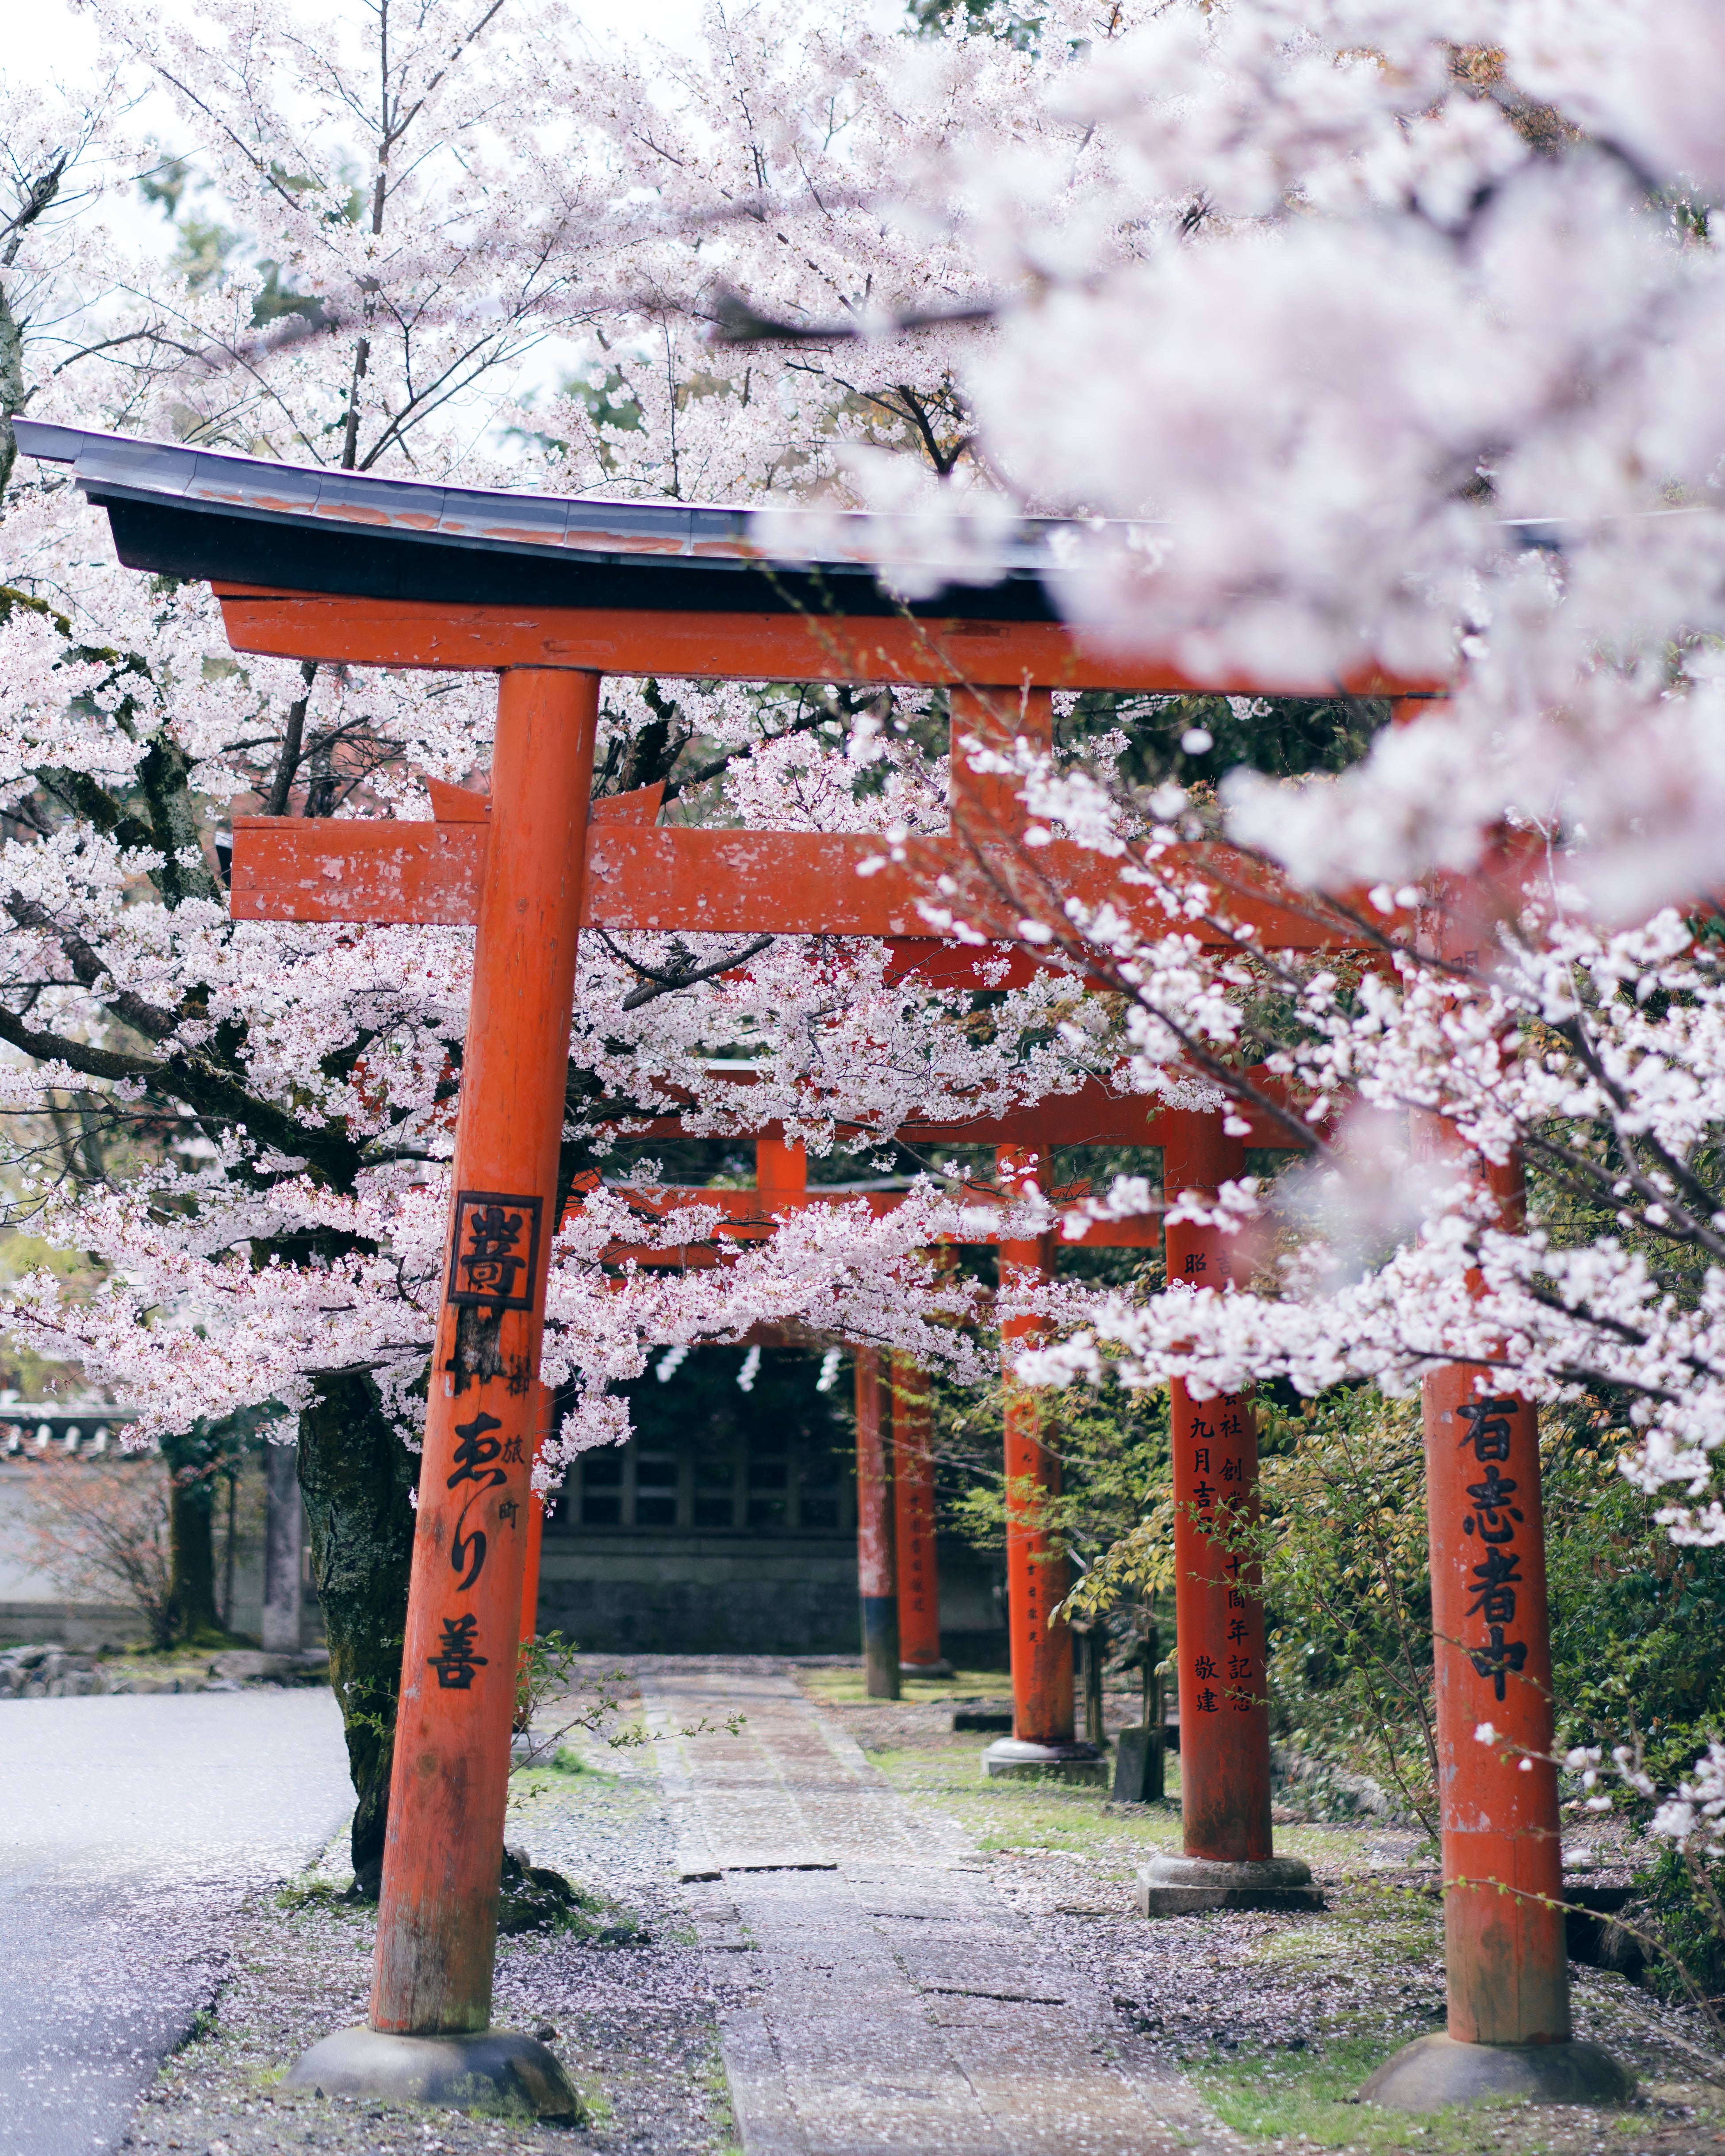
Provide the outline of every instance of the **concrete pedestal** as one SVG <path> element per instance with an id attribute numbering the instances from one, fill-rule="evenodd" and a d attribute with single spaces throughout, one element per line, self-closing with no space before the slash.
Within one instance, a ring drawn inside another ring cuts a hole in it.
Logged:
<path id="1" fill-rule="evenodd" d="M 1081 1742 L 1043 1744 L 1004 1736 L 988 1746 L 982 1755 L 983 1772 L 991 1779 L 1033 1779 L 1050 1777 L 1082 1784 L 1105 1784 L 1108 1776 L 1107 1761 L 1095 1746 Z"/>
<path id="2" fill-rule="evenodd" d="M 362 2025 L 340 2030 L 311 2047 L 285 2074 L 283 2086 L 335 2095 L 366 2097 L 393 2102 L 441 2105 L 523 2121 L 540 2119 L 574 2126 L 586 2123 L 582 2102 L 557 2058 L 541 2041 L 520 2034 L 495 2030 L 475 2035 L 406 2035 L 380 2032 Z"/>
<path id="3" fill-rule="evenodd" d="M 1215 1909 L 1315 1910 L 1325 1907 L 1322 1891 L 1312 1883 L 1309 1866 L 1301 1860 L 1279 1856 L 1255 1861 L 1224 1862 L 1184 1856 L 1159 1856 L 1137 1874 L 1139 1913 L 1147 1917 L 1170 1916 Z"/>
<path id="4" fill-rule="evenodd" d="M 1561 2104 L 1612 2105 L 1627 2102 L 1636 2094 L 1635 2078 L 1599 2047 L 1580 2041 L 1521 2046 L 1462 2042 L 1444 2034 L 1432 2034 L 1409 2044 L 1377 2070 L 1361 2087 L 1361 2101 L 1408 2112 L 1433 2112 L 1450 2105 L 1508 2099 Z"/>

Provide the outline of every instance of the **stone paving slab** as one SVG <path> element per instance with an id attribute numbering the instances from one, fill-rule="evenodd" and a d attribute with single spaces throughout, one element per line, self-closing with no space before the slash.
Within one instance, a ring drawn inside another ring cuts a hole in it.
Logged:
<path id="1" fill-rule="evenodd" d="M 868 1763 L 858 1746 L 803 1697 L 784 1670 L 763 1661 L 644 1667 L 639 1678 L 701 1943 L 751 1979 L 751 2002 L 721 2020 L 723 2054 L 740 2141 L 747 2156 L 1218 2156 L 1238 2146 L 1176 2076 L 1123 2064 L 1114 2010 L 1081 1973 L 1050 1955 L 994 1888 L 975 1851 L 952 1823 L 919 1816 Z M 738 1711 L 747 1718 L 738 1732 L 711 1729 Z"/>

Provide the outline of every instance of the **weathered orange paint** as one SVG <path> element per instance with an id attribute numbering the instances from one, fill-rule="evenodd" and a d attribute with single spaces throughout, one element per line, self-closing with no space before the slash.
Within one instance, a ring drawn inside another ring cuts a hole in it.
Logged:
<path id="1" fill-rule="evenodd" d="M 756 1142 L 757 1186 L 760 1210 L 769 1214 L 807 1199 L 807 1147 L 803 1141 L 787 1141 L 780 1133 L 757 1137 Z"/>
<path id="2" fill-rule="evenodd" d="M 444 1304 L 437 1332 L 420 1480 L 370 2017 L 378 2030 L 423 2033 L 484 2030 L 489 2019 L 524 1562 L 535 1395 L 554 1209 L 598 688 L 593 674 L 527 670 L 505 674 L 500 690 L 490 825 L 495 849 L 479 922 L 455 1148 L 448 1295 L 489 1290 L 506 1303 Z M 506 1257 L 533 1260 L 526 1272 L 485 1262 L 501 1245 Z M 535 1200 L 542 1233 L 531 1234 Z"/>
<path id="3" fill-rule="evenodd" d="M 1021 838 L 1029 821 L 1021 797 L 1023 782 L 1015 775 L 973 770 L 963 744 L 973 738 L 984 749 L 1009 758 L 1019 739 L 1040 750 L 1052 746 L 1052 698 L 1048 689 L 1019 690 L 955 686 L 950 696 L 949 785 L 951 826 L 955 835 L 971 846 Z"/>
<path id="4" fill-rule="evenodd" d="M 867 1696 L 897 1699 L 900 1689 L 892 1485 L 886 1427 L 887 1403 L 879 1349 L 859 1347 L 855 1354 L 858 1568 Z"/>
<path id="5" fill-rule="evenodd" d="M 1563 2041 L 1571 2033 L 1558 1787 L 1552 1753 L 1554 1725 L 1537 1409 L 1491 1368 L 1449 1363 L 1430 1372 L 1422 1386 L 1443 1866 L 1449 2035 L 1462 2041 L 1515 2044 Z M 1520 1164 L 1513 1158 L 1502 1168 L 1479 1167 L 1507 1226 L 1519 1226 L 1525 1205 Z M 1419 1135 L 1425 1145 L 1447 1151 L 1444 1133 L 1423 1117 Z M 1474 1731 L 1490 1722 L 1500 1741 L 1481 1744 Z"/>
<path id="6" fill-rule="evenodd" d="M 230 913 L 234 919 L 314 920 L 470 925 L 478 920 L 491 834 L 488 820 L 413 821 L 238 816 L 233 819 L 234 847 L 229 896 Z"/>
<path id="7" fill-rule="evenodd" d="M 1423 1385 L 1443 1852 L 1449 2034 L 1463 2041 L 1522 2045 L 1564 2041 L 1571 2035 L 1557 1774 L 1549 1761 L 1553 1731 L 1537 1409 L 1503 1387 L 1500 1372 L 1454 1363 L 1434 1371 Z M 1488 1722 L 1502 1734 L 1497 1744 L 1476 1742 L 1475 1729 Z"/>
<path id="8" fill-rule="evenodd" d="M 783 1215 L 801 1211 L 861 1206 L 875 1219 L 883 1219 L 905 1204 L 906 1193 L 809 1190 L 793 1186 L 743 1188 L 685 1185 L 628 1194 L 628 1208 L 643 1224 L 664 1222 L 680 1211 L 702 1210 L 721 1215 L 709 1240 L 726 1245 L 770 1240 Z M 1161 1240 L 1160 1221 L 1148 1217 L 1088 1223 L 1070 1248 L 1154 1247 Z M 603 1247 L 602 1261 L 614 1264 L 627 1256 L 644 1265 L 681 1264 L 681 1245 L 654 1249 L 619 1240 Z M 980 1206 L 992 1202 L 992 1192 L 971 1192 L 969 1201 Z M 1064 1194 L 1070 1199 L 1088 1194 L 1087 1184 Z"/>
<path id="9" fill-rule="evenodd" d="M 891 1358 L 892 1438 L 899 1647 L 901 1667 L 935 1666 L 941 1662 L 938 1570 L 935 1540 L 935 1479 L 931 1444 L 931 1383 L 928 1372 L 906 1353 L 894 1350 Z"/>
<path id="10" fill-rule="evenodd" d="M 1102 1080 L 1089 1079 L 1070 1092 L 1050 1096 L 1033 1106 L 964 1120 L 923 1121 L 913 1113 L 895 1132 L 907 1143 L 928 1147 L 1035 1144 L 1040 1138 L 1051 1146 L 1096 1145 L 1155 1147 L 1161 1143 L 1161 1118 L 1165 1111 L 1161 1097 L 1122 1094 Z M 1235 1113 L 1250 1126 L 1245 1143 L 1255 1147 L 1296 1149 L 1299 1142 L 1287 1126 L 1254 1105 L 1237 1104 Z M 616 1112 L 644 1137 L 675 1138 L 685 1132 L 680 1115 L 637 1120 Z M 1278 1080 L 1255 1075 L 1254 1083 L 1271 1100 L 1281 1097 L 1286 1090 Z M 732 1070 L 723 1074 L 726 1082 L 746 1090 L 757 1081 L 752 1070 Z M 783 1125 L 774 1119 L 758 1127 L 761 1136 L 783 1137 Z M 840 1122 L 837 1129 L 847 1137 L 863 1127 Z M 679 1088 L 666 1087 L 672 1097 L 678 1097 Z"/>
<path id="11" fill-rule="evenodd" d="M 1009 1367 L 1014 1352 L 1039 1335 L 1040 1321 L 1029 1316 L 1007 1319 L 1001 1326 L 1006 1391 L 1004 1448 L 1009 1621 L 1015 1736 L 1020 1742 L 1069 1745 L 1074 1739 L 1074 1693 L 1070 1632 L 1065 1622 L 1050 1624 L 1050 1614 L 1067 1592 L 1067 1566 L 1063 1558 L 1050 1554 L 1050 1539 L 1042 1517 L 1046 1501 L 1060 1492 L 1060 1461 L 1041 1443 L 1040 1413 L 1034 1394 L 1014 1383 Z M 1002 1240 L 998 1248 L 1002 1291 L 1048 1278 L 1053 1270 L 1050 1238 L 1034 1240 Z M 1047 1178 L 1046 1147 L 1004 1147 L 997 1149 L 997 1173 L 1003 1190 L 1011 1193 Z"/>
<path id="12" fill-rule="evenodd" d="M 1418 694 L 1441 685 L 1396 682 L 1372 665 L 1355 670 L 1343 679 L 1239 676 L 1200 682 L 1157 653 L 1106 649 L 1101 640 L 1060 624 L 683 613 L 472 605 L 298 593 L 214 583 L 232 648 L 280 656 L 439 670 L 490 670 L 515 666 L 576 666 L 608 674 L 752 680 L 1024 685 L 1213 693 Z"/>
<path id="13" fill-rule="evenodd" d="M 1137 885 L 1121 880 L 1121 864 L 1074 843 L 1057 839 L 1029 855 L 997 840 L 912 837 L 893 860 L 874 834 L 670 828 L 597 819 L 589 836 L 585 924 L 617 933 L 667 931 L 729 934 L 838 935 L 916 941 L 921 904 L 944 876 L 961 886 L 952 908 L 969 926 L 992 938 L 1011 942 L 1027 916 L 1064 933 L 1067 895 L 1089 906 L 1110 903 L 1148 936 L 1180 930 L 1212 947 L 1229 947 L 1235 939 L 1198 922 L 1171 922 Z M 490 839 L 487 822 L 239 817 L 234 819 L 230 910 L 235 918 L 466 924 L 477 919 Z M 1348 923 L 1311 917 L 1260 868 L 1218 848 L 1192 864 L 1230 880 L 1229 913 L 1266 948 L 1344 949 L 1359 939 Z M 971 970 L 990 954 L 974 953 Z"/>
<path id="14" fill-rule="evenodd" d="M 1183 1846 L 1186 1856 L 1233 1862 L 1266 1860 L 1272 1855 L 1266 1640 L 1258 1567 L 1205 1532 L 1204 1522 L 1223 1520 L 1232 1509 L 1256 1517 L 1258 1435 L 1248 1396 L 1240 1393 L 1196 1400 L 1182 1380 L 1170 1385 L 1174 1506 L 1174 1547 Z M 1163 1125 L 1164 1194 L 1170 1204 L 1181 1191 L 1213 1198 L 1219 1186 L 1244 1172 L 1243 1142 L 1224 1133 L 1221 1114 L 1170 1111 Z M 1217 1228 L 1169 1222 L 1165 1238 L 1167 1281 L 1221 1292 L 1230 1276 L 1230 1239 Z"/>

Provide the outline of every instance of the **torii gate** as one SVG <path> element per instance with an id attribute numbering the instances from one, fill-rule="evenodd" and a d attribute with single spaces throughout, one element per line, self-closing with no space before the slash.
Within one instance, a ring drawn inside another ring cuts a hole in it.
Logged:
<path id="1" fill-rule="evenodd" d="M 1256 1906 L 1313 1907 L 1307 1867 L 1294 1860 L 1271 1866 L 1270 1759 L 1263 1619 L 1250 1573 L 1201 1531 L 1202 1517 L 1249 1494 L 1255 1479 L 1255 1424 L 1243 1399 L 1194 1404 L 1179 1388 L 1174 1406 L 1192 1454 L 1192 1486 L 1176 1510 L 1176 1601 L 1182 1676 L 1185 1855 L 1199 1869 L 1163 1868 L 1144 1881 L 1140 1906 L 1161 1913 L 1250 1901 Z M 878 1356 L 865 1348 L 857 1355 L 859 1563 L 868 1692 L 896 1697 L 900 1670 L 935 1663 L 939 1627 L 932 1580 L 933 1467 L 927 1450 L 927 1395 L 901 1356 L 884 1383 Z M 1023 1492 L 1054 1491 L 1059 1467 L 1043 1445 L 1034 1398 L 1010 1396 L 1005 1436 L 1008 1460 L 1007 1554 L 1014 1731 L 984 1752 L 988 1773 L 1093 1775 L 1100 1754 L 1076 1735 L 1068 1627 L 1048 1620 L 1066 1591 L 1066 1575 Z M 903 1124 L 896 1135 L 911 1145 L 987 1147 L 993 1151 L 1003 1196 L 1033 1179 L 1045 1186 L 1053 1148 L 1082 1144 L 1161 1147 L 1168 1196 L 1215 1186 L 1241 1173 L 1247 1143 L 1273 1150 L 1291 1144 L 1283 1126 L 1247 1108 L 1244 1134 L 1227 1137 L 1219 1111 L 1174 1111 L 1153 1096 L 1121 1095 L 1096 1081 L 1002 1116 Z M 809 1188 L 803 1150 L 772 1122 L 757 1138 L 755 1189 L 670 1187 L 637 1201 L 643 1215 L 661 1220 L 681 1207 L 720 1207 L 729 1217 L 715 1231 L 725 1243 L 764 1240 L 789 1211 L 855 1201 L 855 1193 Z M 1228 1240 L 1219 1229 L 1184 1224 L 1170 1230 L 1168 1276 L 1209 1285 L 1229 1276 Z M 1146 1248 L 1163 1240 L 1155 1218 L 1091 1222 L 1069 1248 Z M 1026 1241 L 993 1237 L 1003 1269 L 1028 1286 L 1052 1276 L 1054 1236 Z M 606 1255 L 649 1265 L 717 1261 L 712 1245 L 647 1253 L 620 1240 Z M 921 1547 L 926 1580 L 907 1635 L 900 1552 Z M 1014 1349 L 1035 1321 L 1011 1320 L 1004 1362 L 1009 1384 Z M 679 1135 L 680 1118 L 649 1119 L 639 1130 L 647 1138 Z M 1218 1863 L 1256 1868 L 1223 1882 L 1202 1871 Z M 872 1191 L 866 1202 L 878 1215 L 902 1202 L 897 1194 Z M 529 1543 L 528 1571 L 536 1587 L 536 1541 Z M 889 1393 L 893 1403 L 890 1444 L 883 1410 Z"/>
<path id="2" fill-rule="evenodd" d="M 455 1145 L 449 1266 L 429 1398 L 370 2023 L 316 2045 L 287 2076 L 335 2092 L 467 2102 L 485 2080 L 549 2117 L 572 2112 L 574 2098 L 552 2055 L 528 2038 L 488 2030 L 532 1420 L 579 927 L 915 937 L 923 894 L 984 864 L 986 890 L 963 910 L 982 935 L 1014 942 L 1043 888 L 1113 906 L 1151 933 L 1159 918 L 1106 858 L 1062 840 L 1039 850 L 1040 876 L 1021 875 L 1010 783 L 977 779 L 953 758 L 953 837 L 915 839 L 872 875 L 874 836 L 588 826 L 601 675 L 946 685 L 957 738 L 1045 732 L 1051 690 L 1440 694 L 1362 669 L 1347 681 L 1194 680 L 1160 654 L 1101 651 L 1060 623 L 1045 588 L 1059 532 L 1026 526 L 992 589 L 948 584 L 929 605 L 903 608 L 876 583 L 869 526 L 801 562 L 762 561 L 746 512 L 485 492 L 290 466 L 15 419 L 24 454 L 71 465 L 87 499 L 106 508 L 122 563 L 215 585 L 234 649 L 311 661 L 500 675 L 490 803 L 428 824 L 237 819 L 231 896 L 236 917 L 475 923 L 478 937 Z M 1453 1472 L 1458 1417 L 1497 1502 L 1510 1491 L 1497 1461 L 1519 1466 L 1514 1625 L 1437 1641 L 1451 2038 L 1373 2076 L 1377 2099 L 1419 2107 L 1493 2088 L 1569 2101 L 1620 2096 L 1625 2077 L 1594 2047 L 1570 2042 L 1554 1775 L 1509 1772 L 1469 1734 L 1492 1692 L 1496 1721 L 1539 1749 L 1550 1746 L 1549 1661 L 1530 1408 L 1484 1395 L 1466 1368 L 1427 1385 L 1434 1607 L 1476 1619 L 1476 1517 L 1503 1517 Z M 1337 946 L 1261 877 L 1230 906 L 1272 949 Z M 1176 1401 L 1176 1491 L 1201 1516 L 1190 1424 Z"/>

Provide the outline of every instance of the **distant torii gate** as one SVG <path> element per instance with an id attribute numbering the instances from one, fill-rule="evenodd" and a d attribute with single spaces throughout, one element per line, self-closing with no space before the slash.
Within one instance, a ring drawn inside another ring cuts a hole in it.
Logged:
<path id="1" fill-rule="evenodd" d="M 960 905 L 973 933 L 1015 942 L 1051 892 L 1114 906 L 1144 933 L 1172 927 L 1105 856 L 1057 839 L 1024 872 L 1010 781 L 977 779 L 953 758 L 953 837 L 913 839 L 884 863 L 875 836 L 588 826 L 601 675 L 945 686 L 957 739 L 1046 734 L 1050 691 L 1092 688 L 1183 692 L 1441 694 L 1443 684 L 1392 683 L 1366 665 L 1345 680 L 1194 680 L 1163 654 L 1101 651 L 1053 618 L 1059 533 L 1030 524 L 1007 547 L 1007 572 L 987 591 L 947 583 L 936 603 L 908 609 L 880 588 L 870 564 L 891 546 L 865 527 L 797 561 L 763 561 L 746 512 L 487 492 L 280 465 L 15 418 L 24 454 L 72 465 L 87 499 L 106 509 L 123 563 L 216 585 L 234 649 L 313 662 L 501 675 L 490 802 L 427 824 L 236 819 L 231 894 L 235 917 L 476 924 L 475 962 L 456 1134 L 449 1255 L 427 1415 L 370 2023 L 316 2046 L 288 2076 L 329 2091 L 466 2102 L 486 2079 L 549 2117 L 573 2112 L 571 2087 L 545 2047 L 488 2028 L 533 1419 L 578 929 L 916 937 L 920 901 L 945 878 L 982 891 Z M 1482 1604 L 1463 1611 L 1492 1630 L 1485 1645 L 1439 1643 L 1451 2045 L 1372 2092 L 1417 2108 L 1489 2088 L 1574 2100 L 1620 2094 L 1625 2077 L 1570 2034 L 1560 1917 L 1552 1921 L 1492 1922 L 1490 1902 L 1542 1903 L 1558 1839 L 1554 1779 L 1535 1773 L 1521 1805 L 1471 1761 L 1466 1729 L 1491 1693 L 1528 1692 L 1550 1666 L 1529 1409 L 1479 1394 L 1451 1405 L 1439 1379 L 1427 1388 L 1435 1602 L 1466 1600 L 1481 1557 L 1470 1532 L 1517 1486 L 1514 1640 Z M 1271 949 L 1343 947 L 1250 865 L 1233 861 L 1229 909 Z M 1454 1476 L 1455 1419 L 1483 1471 L 1479 1486 Z"/>
<path id="2" fill-rule="evenodd" d="M 1184 1495 L 1177 1512 L 1176 1602 L 1180 1655 L 1186 1858 L 1203 1863 L 1264 1864 L 1271 1858 L 1266 1648 L 1260 1605 L 1238 1562 L 1201 1532 L 1201 1517 L 1250 1498 L 1256 1478 L 1252 1418 L 1244 1400 L 1197 1406 L 1175 1389 L 1176 1475 Z M 1215 1187 L 1244 1172 L 1245 1144 L 1286 1148 L 1289 1134 L 1276 1122 L 1244 1110 L 1245 1135 L 1225 1137 L 1220 1112 L 1171 1110 L 1157 1096 L 1121 1095 L 1096 1080 L 1031 1106 L 978 1118 L 906 1123 L 896 1134 L 911 1144 L 990 1147 L 1004 1195 L 1032 1179 L 1046 1188 L 1055 1146 L 1161 1147 L 1168 1198 Z M 1014 1735 L 987 1748 L 991 1774 L 1093 1772 L 1096 1753 L 1076 1737 L 1068 1627 L 1048 1622 L 1068 1583 L 1024 1491 L 1057 1489 L 1058 1465 L 1042 1444 L 1035 1400 L 1009 1391 L 1005 1434 L 1009 1645 L 1014 1708 Z M 904 1601 L 897 1553 L 917 1532 L 928 1544 L 927 1577 L 932 1581 L 932 1477 L 925 1436 L 904 1430 L 899 1404 L 916 1395 L 903 1358 L 895 1357 L 890 1384 L 869 1349 L 857 1354 L 859 1555 L 868 1689 L 872 1697 L 896 1697 Z M 757 1138 L 756 1189 L 670 1187 L 636 1201 L 644 1214 L 660 1220 L 680 1207 L 719 1209 L 730 1216 L 717 1231 L 727 1242 L 762 1240 L 787 1211 L 856 1202 L 857 1193 L 809 1188 L 803 1147 L 786 1142 L 776 1122 Z M 1231 1270 L 1227 1236 L 1212 1227 L 1171 1229 L 1168 1275 L 1197 1286 L 1224 1283 Z M 1145 1248 L 1163 1240 L 1154 1219 L 1091 1222 L 1068 1248 Z M 1054 1238 L 999 1242 L 1001 1271 L 1029 1286 L 1053 1272 Z M 1261 1901 L 1309 1906 L 1307 1868 L 1298 1864 L 1255 1879 L 1250 1890 Z M 1194 1874 L 1147 1888 L 1146 1910 L 1199 1907 Z M 932 1664 L 939 1649 L 928 1594 L 912 1660 Z M 1010 1322 L 1003 1368 L 1010 1387 L 1013 1353 L 1035 1321 Z M 636 1260 L 647 1265 L 687 1262 L 691 1252 L 680 1246 Z M 680 1118 L 644 1122 L 644 1137 L 677 1136 Z M 870 1192 L 865 1201 L 880 1214 L 902 1202 L 896 1194 Z M 1209 1413 L 1223 1424 L 1212 1466 Z M 893 1401 L 890 1466 L 884 1407 Z M 528 1572 L 536 1583 L 536 1542 L 529 1544 Z M 1210 1893 L 1249 1891 L 1240 1880 Z"/>

